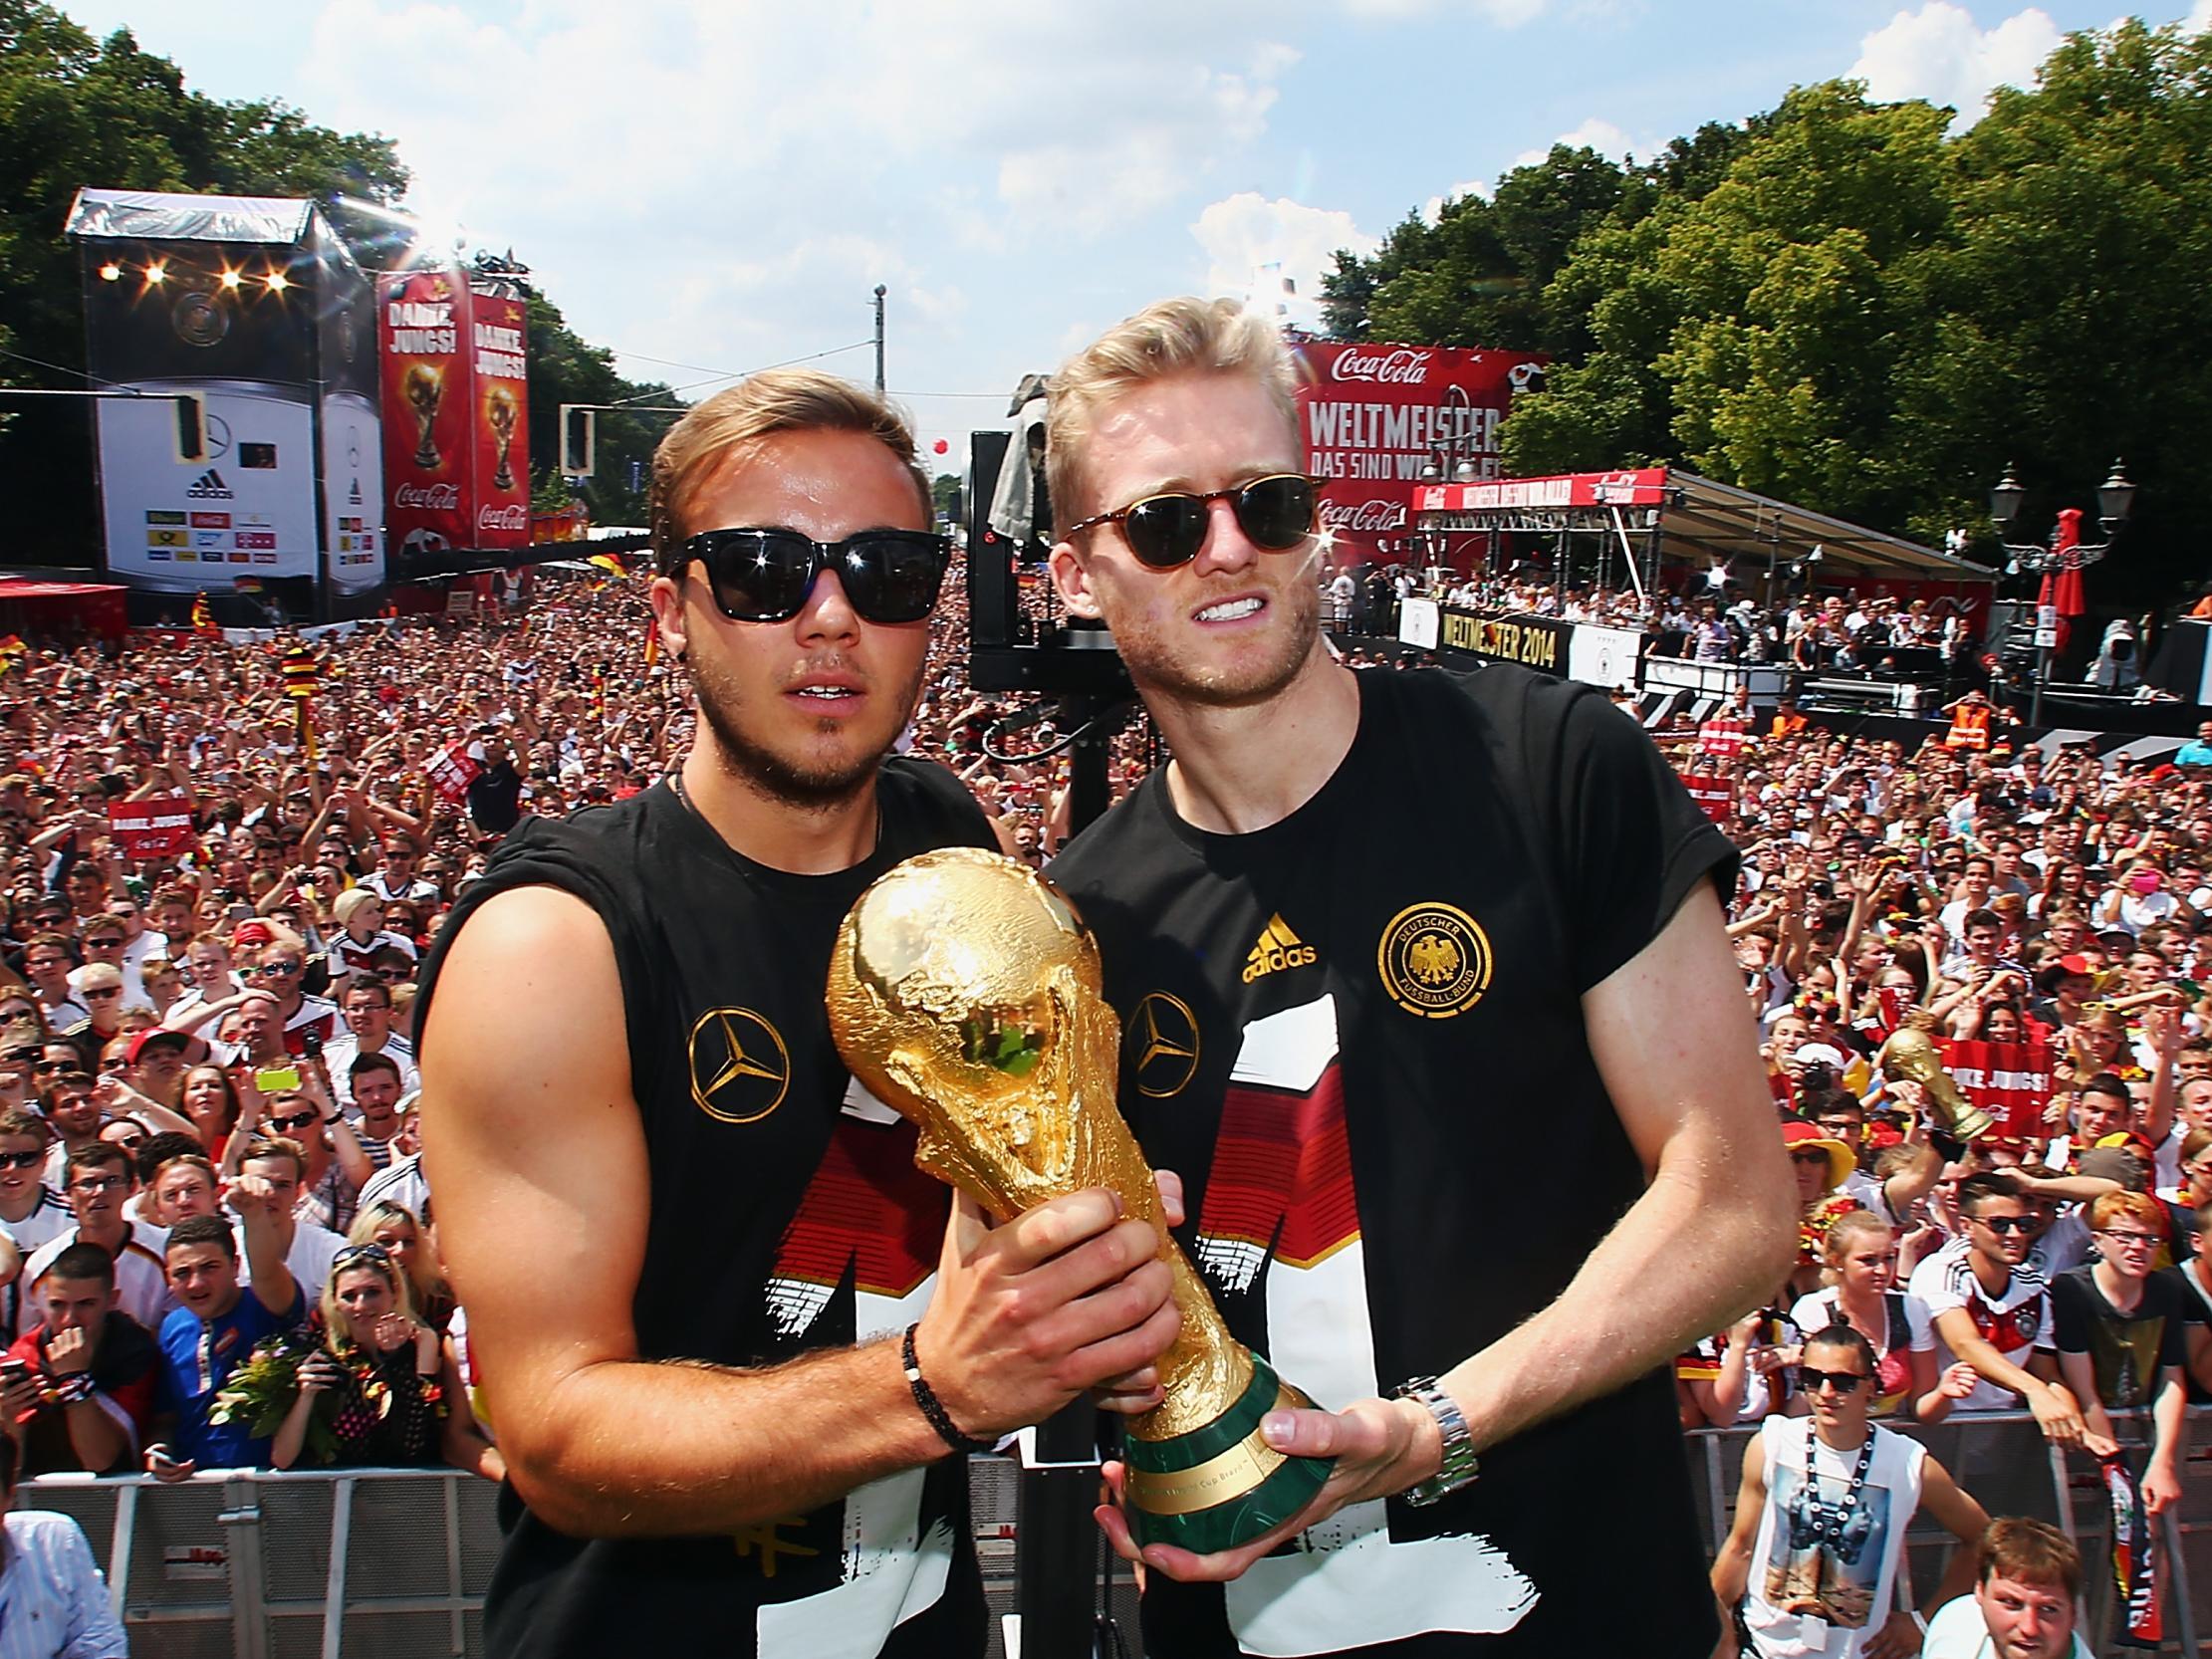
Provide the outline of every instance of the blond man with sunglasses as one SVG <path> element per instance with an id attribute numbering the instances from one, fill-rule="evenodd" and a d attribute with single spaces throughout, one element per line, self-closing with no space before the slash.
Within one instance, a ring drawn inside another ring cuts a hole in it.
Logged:
<path id="1" fill-rule="evenodd" d="M 1326 540 L 1293 396 L 1294 367 L 1272 323 L 1227 301 L 1154 305 L 1077 355 L 1053 381 L 1048 450 L 1056 587 L 1073 615 L 1104 619 L 1174 758 L 1053 864 L 1095 931 L 1125 1036 L 1121 1097 L 1152 1161 L 1189 1180 L 1193 1250 L 1232 1329 L 1328 1410 L 1268 1412 L 1261 1428 L 1270 1451 L 1336 1458 L 1334 1474 L 1305 1513 L 1243 1549 L 1210 1554 L 1146 1545 L 1145 1649 L 1166 1659 L 1224 1659 L 1233 1653 L 1547 1654 L 1591 1649 L 1589 1526 L 1561 1492 L 1598 1492 L 1637 1546 L 1605 1553 L 1606 1602 L 1633 1611 L 1640 1653 L 1706 1659 L 1716 1637 L 1665 1360 L 1758 1303 L 1788 1271 L 1795 1221 L 1768 1088 L 1721 913 L 1736 859 L 1636 725 L 1598 691 L 1502 666 L 1476 674 L 1353 672 L 1332 660 L 1319 623 Z M 1500 1179 L 1499 1135 L 1539 1100 L 1546 1153 Z M 1100 1517 L 1124 1555 L 1140 1554 L 1118 1510 Z"/>

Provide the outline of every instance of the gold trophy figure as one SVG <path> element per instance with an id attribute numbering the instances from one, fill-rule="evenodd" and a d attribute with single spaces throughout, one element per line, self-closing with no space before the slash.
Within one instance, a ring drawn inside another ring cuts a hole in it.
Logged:
<path id="1" fill-rule="evenodd" d="M 433 425 L 442 397 L 442 370 L 428 362 L 416 361 L 409 364 L 403 374 L 401 384 L 403 396 L 413 411 L 418 425 L 418 445 L 412 462 L 419 470 L 434 470 L 441 465 L 441 457 L 434 438 Z"/>
<path id="2" fill-rule="evenodd" d="M 944 848 L 906 860 L 873 882 L 842 923 L 827 985 L 830 1023 L 844 1062 L 868 1088 L 919 1126 L 916 1164 L 961 1189 L 1001 1222 L 1043 1202 L 1094 1186 L 1113 1189 L 1128 1213 L 1158 1226 L 1183 1324 L 1157 1365 L 1166 1398 L 1128 1423 L 1127 1482 L 1131 1530 L 1140 1542 L 1169 1542 L 1204 1553 L 1247 1543 L 1297 1515 L 1326 1481 L 1330 1461 L 1288 1457 L 1267 1446 L 1258 1430 L 1267 1411 L 1311 1403 L 1230 1333 L 1202 1281 L 1163 1226 L 1153 1175 L 1115 1105 L 1119 1023 L 1103 996 L 1099 950 L 1065 896 L 1022 863 L 973 848 Z"/>
<path id="3" fill-rule="evenodd" d="M 494 488 L 503 491 L 514 489 L 515 480 L 510 465 L 509 451 L 519 416 L 519 402 L 510 387 L 503 382 L 494 382 L 486 393 L 484 401 L 487 420 L 494 434 L 498 463 L 493 479 Z"/>
<path id="4" fill-rule="evenodd" d="M 1938 1127 L 1959 1140 L 1973 1140 L 1988 1131 L 1997 1122 L 1992 1114 L 1968 1100 L 1945 1069 L 1932 1034 L 1937 1028 L 1936 1017 L 1930 1010 L 1914 1009 L 1907 1014 L 1903 1025 L 1885 1042 L 1876 1057 L 1876 1064 L 1888 1078 L 1916 1083 L 1923 1089 Z"/>

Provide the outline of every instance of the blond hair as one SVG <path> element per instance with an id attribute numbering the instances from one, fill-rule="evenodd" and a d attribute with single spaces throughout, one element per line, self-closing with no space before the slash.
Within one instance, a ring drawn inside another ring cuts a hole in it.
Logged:
<path id="1" fill-rule="evenodd" d="M 1295 424 L 1295 368 L 1273 321 L 1235 301 L 1183 297 L 1158 302 L 1117 325 L 1064 364 L 1049 384 L 1046 472 L 1058 537 L 1067 538 L 1071 525 L 1086 516 L 1079 456 L 1100 409 L 1138 385 L 1179 374 L 1240 373 L 1254 377 L 1288 422 Z"/>
<path id="2" fill-rule="evenodd" d="M 345 1275 L 359 1271 L 374 1273 L 383 1280 L 392 1293 L 394 1309 L 413 1321 L 418 1319 L 417 1304 L 408 1277 L 388 1255 L 370 1242 L 379 1255 L 348 1254 L 342 1250 L 334 1261 L 320 1299 L 320 1306 L 331 1342 L 349 1340 L 366 1345 L 362 1333 L 355 1330 L 338 1297 L 339 1280 Z"/>
<path id="3" fill-rule="evenodd" d="M 652 459 L 648 521 L 656 573 L 667 575 L 677 569 L 688 510 L 698 490 L 729 461 L 744 459 L 766 438 L 785 431 L 831 430 L 856 432 L 878 440 L 903 466 L 915 484 L 924 524 L 934 523 L 935 509 L 928 478 L 918 463 L 912 432 L 903 414 L 878 395 L 840 377 L 817 369 L 787 368 L 762 371 L 709 397 L 688 411 L 663 438 Z"/>

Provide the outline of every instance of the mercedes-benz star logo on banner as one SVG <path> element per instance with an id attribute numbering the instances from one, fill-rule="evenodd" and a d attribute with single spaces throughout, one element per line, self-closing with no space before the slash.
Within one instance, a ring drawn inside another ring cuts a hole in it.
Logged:
<path id="1" fill-rule="evenodd" d="M 711 1009 L 695 1023 L 687 1043 L 692 1098 L 708 1115 L 731 1124 L 747 1124 L 768 1116 L 783 1101 L 790 1081 L 790 1059 L 784 1040 L 768 1020 L 748 1008 Z"/>
<path id="2" fill-rule="evenodd" d="M 1124 1040 L 1132 1075 L 1141 1094 L 1156 1098 L 1174 1095 L 1187 1085 L 1197 1069 L 1201 1046 L 1196 1019 L 1188 1004 L 1170 993 L 1156 991 L 1145 995 L 1132 1016 Z"/>

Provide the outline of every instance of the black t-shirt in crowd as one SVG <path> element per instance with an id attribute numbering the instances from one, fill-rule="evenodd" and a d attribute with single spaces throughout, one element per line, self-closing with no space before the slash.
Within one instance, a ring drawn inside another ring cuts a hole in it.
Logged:
<path id="1" fill-rule="evenodd" d="M 1247 835 L 1206 834 L 1181 820 L 1156 774 L 1052 866 L 1101 941 L 1108 997 L 1123 1024 L 1120 1100 L 1153 1164 L 1184 1175 L 1189 1217 L 1184 1240 L 1235 1332 L 1323 1405 L 1335 1408 L 1457 1365 L 1556 1300 L 1595 1246 L 1644 1190 L 1644 1175 L 1592 1058 L 1579 998 L 1647 946 L 1701 881 L 1732 888 L 1735 854 L 1633 722 L 1593 689 L 1494 666 L 1466 678 L 1438 671 L 1361 673 L 1359 730 L 1348 756 L 1312 801 L 1278 824 Z M 1434 1508 L 1379 1501 L 1346 1511 L 1225 1587 L 1151 1578 L 1144 1603 L 1146 1651 L 1163 1659 L 1237 1654 L 1543 1655 L 1591 1651 L 1596 1594 L 1607 1629 L 1634 1628 L 1638 1653 L 1705 1659 L 1718 1635 L 1669 1376 L 1657 1369 L 1628 1388 L 1483 1451 L 1480 1478 Z"/>
<path id="2" fill-rule="evenodd" d="M 2085 1265 L 2057 1277 L 2052 1284 L 2053 1337 L 2058 1352 L 2089 1354 L 2099 1399 L 2108 1410 L 2148 1405 L 2155 1396 L 2159 1374 L 2165 1366 L 2185 1366 L 2189 1292 L 2170 1269 L 2154 1272 L 2145 1279 L 2143 1298 L 2133 1311 L 2123 1314 L 2108 1302 L 2095 1284 L 2092 1266 Z"/>
<path id="3" fill-rule="evenodd" d="M 466 793 L 467 809 L 476 829 L 485 833 L 505 833 L 513 829 L 520 817 L 521 776 L 509 758 L 503 757 L 469 782 Z"/>
<path id="4" fill-rule="evenodd" d="M 491 894 L 533 883 L 563 888 L 594 906 L 613 940 L 649 1162 L 650 1218 L 633 1315 L 640 1356 L 756 1367 L 901 1330 L 928 1304 L 950 1190 L 913 1167 L 914 1128 L 853 1084 L 834 1048 L 823 998 L 836 929 L 866 884 L 894 863 L 932 846 L 996 844 L 970 795 L 936 765 L 892 759 L 878 783 L 881 841 L 864 863 L 839 874 L 802 877 L 739 856 L 663 783 L 613 807 L 525 823 L 463 898 L 438 943 L 444 948 Z M 550 1528 L 503 1490 L 504 1548 L 486 1601 L 486 1647 L 500 1659 L 711 1652 L 730 1656 L 874 1652 L 917 1659 L 983 1652 L 983 1604 L 968 1521 L 965 1460 L 951 1459 L 875 1482 L 817 1510 L 718 1538 L 575 1540 Z M 432 1000 L 443 948 L 426 965 L 422 1002 Z"/>

